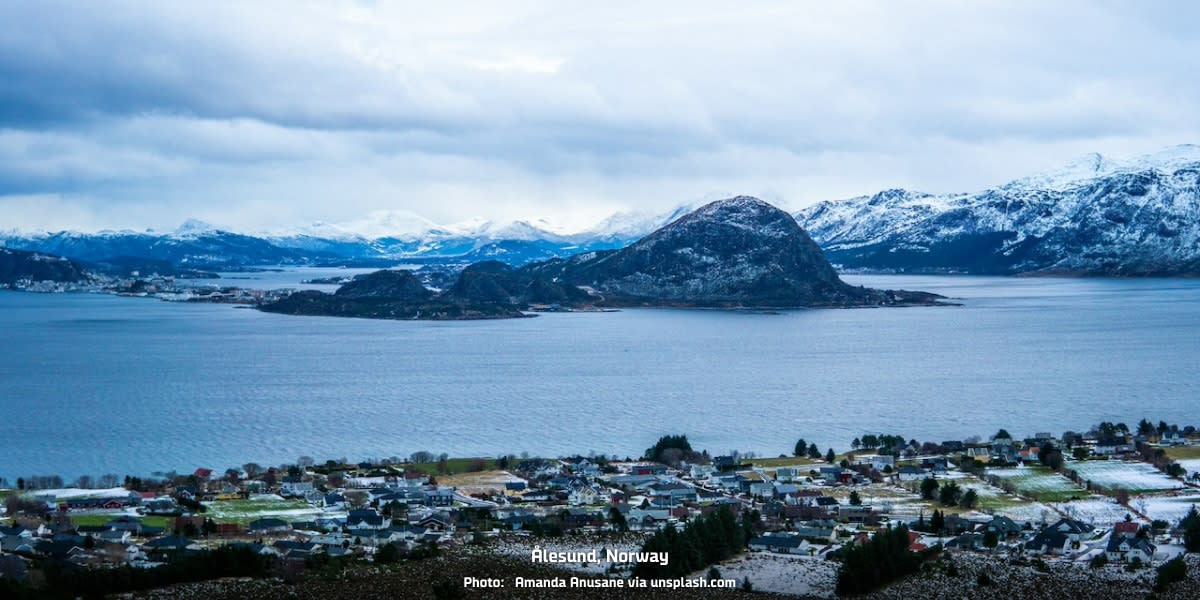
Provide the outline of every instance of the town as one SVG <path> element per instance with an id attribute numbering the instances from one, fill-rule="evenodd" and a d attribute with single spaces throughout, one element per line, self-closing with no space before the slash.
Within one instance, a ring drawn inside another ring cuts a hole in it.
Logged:
<path id="1" fill-rule="evenodd" d="M 147 571 L 223 550 L 261 557 L 265 571 L 256 575 L 294 582 L 331 563 L 387 565 L 473 548 L 512 558 L 579 555 L 635 557 L 670 550 L 660 533 L 737 519 L 737 557 L 711 564 L 664 555 L 660 565 L 597 561 L 558 565 L 578 575 L 624 579 L 653 573 L 698 579 L 733 578 L 745 589 L 818 597 L 866 592 L 862 582 L 847 584 L 848 556 L 886 533 L 903 532 L 903 551 L 922 558 L 1025 565 L 1052 578 L 1057 565 L 1074 564 L 1120 577 L 1185 568 L 1184 554 L 1200 550 L 1200 430 L 1144 420 L 1134 426 L 1104 422 L 1087 431 L 1017 437 L 1002 429 L 988 438 L 919 443 L 899 435 L 867 434 L 853 440 L 844 454 L 799 440 L 789 455 L 767 458 L 735 453 L 715 456 L 693 449 L 686 436 L 666 436 L 638 457 L 578 456 L 551 459 L 511 456 L 459 459 L 419 452 L 409 457 L 356 463 L 302 457 L 292 464 L 267 468 L 253 463 L 221 471 L 208 468 L 160 477 L 82 478 L 69 488 L 59 477 L 26 477 L 0 482 L 5 510 L 0 527 L 0 585 L 54 590 L 63 573 L 129 569 Z"/>
<path id="2" fill-rule="evenodd" d="M 194 302 L 228 304 L 253 305 L 274 301 L 293 293 L 295 289 L 252 289 L 234 285 L 222 284 L 214 277 L 191 278 L 161 275 L 156 272 L 142 274 L 136 270 L 124 275 L 114 275 L 91 273 L 88 279 L 77 281 L 65 281 L 19 279 L 7 284 L 0 284 L 0 290 L 8 290 L 50 294 L 61 293 L 89 293 L 108 294 L 126 297 L 153 298 L 170 302 Z"/>

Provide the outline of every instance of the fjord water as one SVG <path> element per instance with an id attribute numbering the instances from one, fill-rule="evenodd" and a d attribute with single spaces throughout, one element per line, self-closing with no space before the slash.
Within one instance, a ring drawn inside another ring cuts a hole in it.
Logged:
<path id="1" fill-rule="evenodd" d="M 788 311 L 782 314 L 688 310 L 628 310 L 617 313 L 546 314 L 532 319 L 465 322 L 400 322 L 274 315 L 224 305 L 182 304 L 101 295 L 0 293 L 0 412 L 0 476 L 132 474 L 290 462 L 300 455 L 355 459 L 403 456 L 420 449 L 456 455 L 607 453 L 635 456 L 663 433 L 686 433 L 696 446 L 718 454 L 734 449 L 772 455 L 789 452 L 797 437 L 842 449 L 863 432 L 885 432 L 934 441 L 990 434 L 1000 427 L 1023 433 L 1081 428 L 1102 420 L 1160 419 L 1200 425 L 1200 280 L 1015 279 L 966 277 L 847 276 L 854 284 L 933 291 L 961 300 L 960 307 Z"/>

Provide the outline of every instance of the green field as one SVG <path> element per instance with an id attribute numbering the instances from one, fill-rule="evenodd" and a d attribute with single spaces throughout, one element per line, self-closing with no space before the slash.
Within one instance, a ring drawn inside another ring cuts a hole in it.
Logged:
<path id="1" fill-rule="evenodd" d="M 496 461 L 492 458 L 450 458 L 446 460 L 445 471 L 449 473 L 459 474 L 469 472 L 474 464 L 482 460 L 484 469 L 474 469 L 483 471 L 496 469 Z M 413 463 L 405 465 L 406 468 L 411 468 L 431 475 L 435 475 L 439 474 L 438 462 L 432 462 L 430 463 Z"/>
<path id="2" fill-rule="evenodd" d="M 238 500 L 206 502 L 207 511 L 204 515 L 210 517 L 217 523 L 236 523 L 245 524 L 261 518 L 271 517 L 291 521 L 311 520 L 322 515 L 323 511 L 302 501 L 286 500 L 251 499 L 249 500 Z"/>
<path id="3" fill-rule="evenodd" d="M 1182 446 L 1180 447 L 1171 447 L 1165 449 L 1166 454 L 1171 458 L 1176 460 L 1195 459 L 1200 459 L 1200 446 Z"/>
<path id="4" fill-rule="evenodd" d="M 103 525 L 115 518 L 122 516 L 123 513 L 116 513 L 112 514 L 98 514 L 72 515 L 71 520 L 75 526 L 98 526 Z M 170 530 L 174 525 L 173 517 L 157 516 L 142 516 L 137 518 L 144 525 L 152 527 L 159 527 Z"/>
<path id="5" fill-rule="evenodd" d="M 969 489 L 975 490 L 977 494 L 977 504 L 973 510 L 988 513 L 1000 513 L 1018 507 L 1029 505 L 1031 501 L 1002 491 L 975 477 L 968 476 L 953 480 L 961 486 L 964 490 Z M 966 509 L 961 509 L 957 512 L 971 512 Z"/>
<path id="6" fill-rule="evenodd" d="M 1067 501 L 1074 497 L 1085 497 L 1088 493 L 1063 476 L 1045 467 L 1032 467 L 1001 469 L 989 469 L 986 475 L 993 475 L 1012 485 L 1018 494 L 1044 502 L 1056 502 Z"/>
<path id="7" fill-rule="evenodd" d="M 816 467 L 829 464 L 822 460 L 816 460 L 800 457 L 779 457 L 777 458 L 765 458 L 745 459 L 741 462 L 755 466 L 767 468 L 790 467 L 801 467 L 809 469 L 815 469 Z"/>

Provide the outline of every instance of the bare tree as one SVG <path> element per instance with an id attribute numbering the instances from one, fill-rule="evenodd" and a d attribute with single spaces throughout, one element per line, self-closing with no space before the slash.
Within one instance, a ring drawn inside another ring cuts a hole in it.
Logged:
<path id="1" fill-rule="evenodd" d="M 23 514 L 42 518 L 47 514 L 49 510 L 46 504 L 20 496 L 14 494 L 9 496 L 5 500 L 5 507 L 6 513 L 10 516 L 15 516 L 19 514 Z"/>
<path id="2" fill-rule="evenodd" d="M 303 455 L 298 458 L 296 463 L 300 468 L 305 469 L 314 465 L 315 461 L 311 456 Z"/>
<path id="3" fill-rule="evenodd" d="M 1126 507 L 1129 507 L 1130 498 L 1130 494 L 1128 490 L 1124 488 L 1118 488 L 1116 491 L 1116 499 L 1119 504 Z"/>
<path id="4" fill-rule="evenodd" d="M 82 475 L 75 481 L 74 485 L 75 487 L 85 489 L 90 489 L 94 487 L 94 481 L 92 477 L 88 475 Z"/>
<path id="5" fill-rule="evenodd" d="M 251 478 L 255 478 L 262 474 L 264 470 L 262 466 L 256 463 L 251 462 L 246 464 L 242 465 L 242 469 L 246 472 L 247 476 Z"/>
<path id="6" fill-rule="evenodd" d="M 100 476 L 98 480 L 98 486 L 102 488 L 116 488 L 120 483 L 120 478 L 115 474 L 111 473 L 107 473 Z"/>
<path id="7" fill-rule="evenodd" d="M 365 491 L 347 491 L 344 495 L 348 505 L 353 508 L 361 508 L 366 505 L 369 499 L 369 494 Z"/>

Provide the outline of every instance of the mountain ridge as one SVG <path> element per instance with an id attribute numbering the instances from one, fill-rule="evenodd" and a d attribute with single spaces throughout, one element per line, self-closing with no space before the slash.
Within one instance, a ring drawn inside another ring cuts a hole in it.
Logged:
<path id="1" fill-rule="evenodd" d="M 852 286 L 842 281 L 816 245 L 789 214 L 756 198 L 743 196 L 710 203 L 675 220 L 622 250 L 580 253 L 566 260 L 557 259 L 516 268 L 499 261 L 481 261 L 463 269 L 449 288 L 436 293 L 424 287 L 410 271 L 381 271 L 357 277 L 331 294 L 315 291 L 299 292 L 260 307 L 263 311 L 283 314 L 429 320 L 520 317 L 536 305 L 554 309 L 639 306 L 761 308 L 892 306 L 940 304 L 940 296 L 921 292 L 885 291 Z"/>
<path id="2" fill-rule="evenodd" d="M 1200 145 L 1183 144 L 1131 159 L 1116 159 L 1093 153 L 1053 168 L 976 192 L 935 194 L 902 189 L 885 190 L 871 195 L 817 203 L 792 214 L 835 264 L 846 270 L 893 272 L 1123 276 L 1200 275 L 1200 204 L 1195 173 L 1200 171 Z M 579 233 L 562 233 L 537 220 L 497 223 L 478 220 L 443 227 L 409 211 L 381 211 L 357 224 L 319 224 L 272 233 L 242 234 L 191 219 L 172 232 L 120 230 L 84 233 L 70 231 L 27 233 L 12 230 L 0 232 L 0 246 L 62 256 L 94 265 L 122 256 L 170 262 L 181 270 L 233 270 L 264 265 L 356 266 L 383 267 L 406 263 L 437 262 L 459 266 L 486 260 L 499 260 L 518 266 L 589 252 L 621 249 L 697 207 L 690 204 L 660 213 L 617 213 Z"/>
<path id="3" fill-rule="evenodd" d="M 885 190 L 874 195 L 818 203 L 793 215 L 825 250 L 831 261 L 846 269 L 901 272 L 1118 276 L 1200 275 L 1200 146 L 1183 145 L 1130 161 L 1118 162 L 1096 155 L 1090 165 L 1073 163 L 1059 170 L 1024 178 L 975 193 L 934 195 L 906 190 Z"/>

